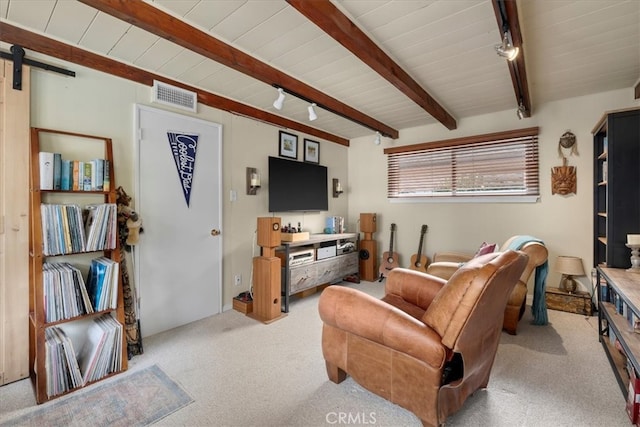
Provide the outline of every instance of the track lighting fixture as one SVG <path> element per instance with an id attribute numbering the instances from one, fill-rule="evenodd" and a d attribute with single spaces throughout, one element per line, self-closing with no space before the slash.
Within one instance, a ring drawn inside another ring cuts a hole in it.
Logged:
<path id="1" fill-rule="evenodd" d="M 317 119 L 318 117 L 314 109 L 314 108 L 316 105 L 317 104 L 313 103 L 308 107 L 309 119 L 311 121 L 313 121 Z"/>
<path id="2" fill-rule="evenodd" d="M 375 145 L 380 145 L 381 143 L 381 135 L 379 131 L 376 131 L 376 136 L 374 141 Z"/>
<path id="3" fill-rule="evenodd" d="M 517 115 L 520 120 L 521 120 L 525 117 L 526 109 L 522 102 L 521 101 L 517 109 Z"/>
<path id="4" fill-rule="evenodd" d="M 511 39 L 509 31 L 505 31 L 504 34 L 503 39 L 501 44 L 495 46 L 495 49 L 498 55 L 505 58 L 510 61 L 513 61 L 517 56 L 519 52 L 519 48 L 512 45 Z"/>
<path id="5" fill-rule="evenodd" d="M 278 88 L 278 92 L 279 92 L 278 98 L 274 101 L 273 105 L 276 109 L 281 110 L 283 107 L 284 102 L 285 98 L 284 90 L 282 88 Z"/>

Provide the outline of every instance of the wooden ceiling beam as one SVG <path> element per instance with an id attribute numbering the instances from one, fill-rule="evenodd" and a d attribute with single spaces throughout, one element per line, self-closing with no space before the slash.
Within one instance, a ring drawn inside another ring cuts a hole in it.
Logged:
<path id="1" fill-rule="evenodd" d="M 515 60 L 511 61 L 506 60 L 510 73 L 516 99 L 517 107 L 521 102 L 524 107 L 524 117 L 531 117 L 532 105 L 529 90 L 525 62 L 525 57 L 523 45 L 523 40 L 520 28 L 516 0 L 492 0 L 497 22 L 500 32 L 500 40 L 502 40 L 504 29 L 508 29 L 511 35 L 513 46 L 519 47 L 519 53 Z"/>
<path id="2" fill-rule="evenodd" d="M 148 86 L 153 86 L 153 81 L 156 80 L 197 93 L 198 101 L 205 105 L 239 115 L 244 116 L 276 126 L 302 132 L 329 141 L 346 146 L 351 145 L 348 139 L 338 136 L 239 102 L 190 86 L 114 60 L 49 38 L 0 21 L 0 40 L 13 45 L 18 45 L 30 50 L 135 82 Z"/>
<path id="3" fill-rule="evenodd" d="M 328 0 L 286 0 L 290 5 L 347 49 L 363 62 L 383 77 L 404 94 L 450 130 L 457 128 L 456 120 L 399 65 L 388 55 L 356 25 L 332 3 Z"/>
<path id="4" fill-rule="evenodd" d="M 235 48 L 155 7 L 148 3 L 141 0 L 78 0 L 100 11 L 138 27 L 244 74 L 273 86 L 281 87 L 290 93 L 298 94 L 307 99 L 313 100 L 319 107 L 394 139 L 398 139 L 399 131 L 345 104 L 334 98 Z"/>

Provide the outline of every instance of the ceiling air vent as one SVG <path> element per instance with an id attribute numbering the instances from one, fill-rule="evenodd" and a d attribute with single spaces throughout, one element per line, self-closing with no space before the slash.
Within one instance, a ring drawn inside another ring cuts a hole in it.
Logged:
<path id="1" fill-rule="evenodd" d="M 173 86 L 154 80 L 152 95 L 152 102 L 155 102 L 195 112 L 197 112 L 197 93 Z"/>

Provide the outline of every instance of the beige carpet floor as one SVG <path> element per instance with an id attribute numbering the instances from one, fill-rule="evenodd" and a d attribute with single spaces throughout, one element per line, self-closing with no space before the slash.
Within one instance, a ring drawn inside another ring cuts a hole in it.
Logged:
<path id="1" fill-rule="evenodd" d="M 321 323 L 317 311 L 318 294 L 301 299 L 293 299 L 287 316 L 267 326 L 232 310 L 144 339 L 144 354 L 130 360 L 130 372 L 157 364 L 193 398 L 194 402 L 159 421 L 156 425 L 179 426 L 322 426 L 340 425 L 421 426 L 420 421 L 410 413 L 366 391 L 350 379 L 337 386 L 327 380 L 320 347 Z M 478 392 L 467 401 L 464 408 L 447 420 L 446 426 L 626 426 L 631 424 L 625 412 L 625 401 L 598 339 L 596 318 L 549 310 L 549 326 L 532 326 L 529 308 L 515 337 L 503 333 L 488 389 Z M 0 388 L 0 422 L 36 407 L 29 380 L 22 380 Z M 361 289 L 375 296 L 382 296 L 383 283 L 346 284 Z"/>

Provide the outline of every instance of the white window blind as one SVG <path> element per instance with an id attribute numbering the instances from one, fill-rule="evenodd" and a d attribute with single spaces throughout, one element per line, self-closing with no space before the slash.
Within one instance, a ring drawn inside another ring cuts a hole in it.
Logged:
<path id="1" fill-rule="evenodd" d="M 539 196 L 538 127 L 519 130 L 386 149 L 388 156 L 388 198 L 396 198 L 507 196 Z"/>

